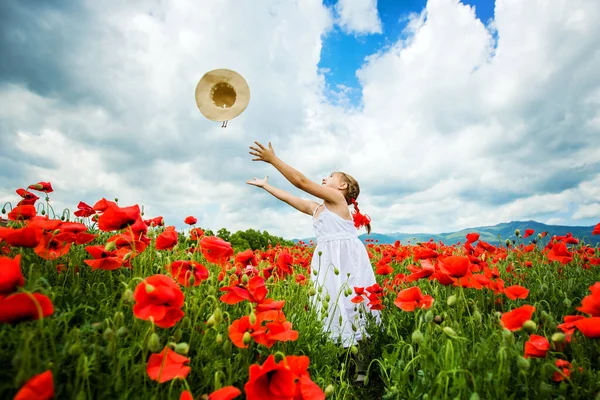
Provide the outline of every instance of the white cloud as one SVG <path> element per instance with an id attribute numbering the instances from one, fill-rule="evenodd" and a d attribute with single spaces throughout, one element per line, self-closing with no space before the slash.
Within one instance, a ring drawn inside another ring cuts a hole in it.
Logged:
<path id="1" fill-rule="evenodd" d="M 377 0 L 339 0 L 336 4 L 335 9 L 339 17 L 337 22 L 343 30 L 349 33 L 365 34 L 382 33 L 382 25 L 378 13 L 377 4 Z"/>
<path id="2" fill-rule="evenodd" d="M 253 140 L 272 141 L 282 159 L 317 181 L 335 169 L 355 175 L 361 185 L 360 209 L 372 216 L 375 232 L 439 232 L 522 219 L 590 225 L 597 222 L 600 181 L 600 96 L 599 7 L 596 2 L 557 0 L 548 8 L 543 1 L 496 1 L 495 20 L 487 27 L 477 19 L 472 8 L 454 0 L 429 0 L 425 11 L 412 16 L 401 41 L 370 56 L 358 72 L 363 94 L 362 108 L 349 107 L 346 88 L 340 87 L 336 97 L 327 92 L 319 62 L 323 36 L 332 28 L 333 16 L 319 1 L 285 2 L 222 1 L 203 4 L 189 0 L 165 2 L 89 4 L 84 8 L 54 12 L 27 9 L 26 3 L 15 3 L 18 10 L 4 27 L 3 49 L 17 49 L 0 78 L 0 200 L 15 199 L 14 189 L 41 180 L 51 180 L 56 188 L 51 200 L 58 206 L 75 206 L 79 200 L 119 197 L 121 204 L 144 204 L 147 216 L 163 215 L 167 223 L 179 225 L 187 215 L 196 215 L 205 228 L 266 229 L 273 234 L 298 238 L 312 236 L 310 219 L 244 182 L 253 176 L 270 175 L 272 184 L 302 195 L 266 164 L 252 163 L 246 149 Z M 202 117 L 194 104 L 194 87 L 204 72 L 221 66 L 237 70 L 248 80 L 252 97 L 248 109 L 224 129 Z M 369 3 L 376 21 L 381 29 L 374 2 Z"/>

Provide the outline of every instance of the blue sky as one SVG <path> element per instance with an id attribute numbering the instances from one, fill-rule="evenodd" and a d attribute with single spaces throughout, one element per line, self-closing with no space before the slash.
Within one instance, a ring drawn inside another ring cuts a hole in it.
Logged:
<path id="1" fill-rule="evenodd" d="M 382 25 L 383 33 L 367 34 L 347 34 L 338 26 L 334 26 L 331 32 L 324 36 L 323 45 L 319 67 L 327 69 L 331 72 L 326 73 L 327 83 L 334 88 L 340 84 L 354 89 L 349 95 L 353 105 L 359 106 L 361 101 L 360 85 L 355 72 L 364 64 L 365 58 L 396 42 L 400 38 L 405 27 L 410 13 L 420 13 L 427 4 L 427 0 L 379 0 L 376 5 Z M 485 25 L 494 15 L 495 0 L 465 0 L 461 2 L 473 6 L 477 16 Z M 324 0 L 324 4 L 333 9 L 338 0 Z"/>
<path id="2" fill-rule="evenodd" d="M 192 214 L 205 229 L 258 229 L 289 238 L 312 237 L 312 219 L 245 182 L 268 174 L 270 183 L 301 197 L 317 200 L 295 188 L 269 165 L 251 162 L 247 147 L 254 141 L 272 142 L 279 157 L 316 182 L 336 170 L 347 172 L 360 182 L 360 210 L 372 216 L 374 232 L 447 232 L 517 220 L 534 220 L 549 224 L 591 226 L 600 222 L 600 31 L 600 2 L 581 0 L 532 0 L 522 1 L 458 0 L 304 0 L 300 1 L 260 0 L 155 0 L 84 2 L 3 0 L 0 4 L 0 159 L 0 203 L 19 201 L 14 190 L 39 181 L 51 181 L 56 191 L 50 196 L 54 209 L 74 208 L 80 200 L 92 204 L 102 198 L 119 198 L 121 205 L 143 205 L 147 217 L 163 216 L 167 224 L 182 227 L 184 218 Z M 242 74 L 250 86 L 251 99 L 247 109 L 224 128 L 202 116 L 194 101 L 194 88 L 205 72 L 218 68 L 230 68 Z"/>

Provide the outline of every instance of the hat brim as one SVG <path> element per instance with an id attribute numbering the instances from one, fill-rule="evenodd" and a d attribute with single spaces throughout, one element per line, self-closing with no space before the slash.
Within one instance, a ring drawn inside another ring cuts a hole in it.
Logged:
<path id="1" fill-rule="evenodd" d="M 250 97 L 250 90 L 246 81 L 241 75 L 234 71 L 227 69 L 217 69 L 208 72 L 201 78 L 196 87 L 195 95 L 196 103 L 200 111 L 207 119 L 220 122 L 224 121 L 228 121 L 238 116 L 245 110 L 249 103 Z M 214 102 L 211 96 L 213 87 L 221 83 L 225 83 L 231 86 L 234 90 L 236 94 L 235 102 L 231 107 L 225 108 L 217 106 Z"/>

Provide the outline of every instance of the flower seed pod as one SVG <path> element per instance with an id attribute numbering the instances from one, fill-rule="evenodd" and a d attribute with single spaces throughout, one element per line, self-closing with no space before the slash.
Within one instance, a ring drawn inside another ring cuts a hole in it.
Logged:
<path id="1" fill-rule="evenodd" d="M 432 311 L 430 310 L 428 310 L 425 315 L 425 321 L 429 323 L 433 321 L 434 317 L 434 315 Z"/>
<path id="2" fill-rule="evenodd" d="M 457 301 L 457 297 L 454 295 L 452 295 L 447 298 L 447 305 L 451 307 L 455 305 Z"/>
<path id="3" fill-rule="evenodd" d="M 189 350 L 189 346 L 187 343 L 183 342 L 179 343 L 175 346 L 175 352 L 179 354 L 185 355 L 188 354 Z"/>
<path id="4" fill-rule="evenodd" d="M 106 328 L 103 334 L 103 337 L 105 341 L 112 341 L 114 340 L 116 336 L 114 331 L 110 328 Z"/>
<path id="5" fill-rule="evenodd" d="M 333 385 L 330 384 L 325 388 L 324 393 L 326 398 L 332 397 L 334 393 L 334 389 Z"/>
<path id="6" fill-rule="evenodd" d="M 422 332 L 418 329 L 414 331 L 413 332 L 411 336 L 412 342 L 419 345 L 423 342 L 424 338 Z"/>
<path id="7" fill-rule="evenodd" d="M 251 341 L 252 338 L 250 333 L 249 332 L 245 332 L 243 336 L 243 343 L 244 345 L 248 345 Z"/>
<path id="8" fill-rule="evenodd" d="M 520 370 L 525 371 L 529 370 L 530 366 L 530 361 L 522 356 L 519 356 L 517 359 L 517 365 Z"/>
<path id="9" fill-rule="evenodd" d="M 521 230 L 517 229 L 515 231 L 515 236 L 519 237 L 520 235 L 520 231 Z"/>
<path id="10" fill-rule="evenodd" d="M 244 285 L 248 284 L 249 280 L 249 279 L 248 275 L 244 274 L 242 277 L 242 282 Z"/>
<path id="11" fill-rule="evenodd" d="M 145 285 L 146 293 L 150 294 L 148 293 L 150 293 L 154 292 L 155 288 L 154 286 L 150 284 L 147 284 Z"/>
<path id="12" fill-rule="evenodd" d="M 128 336 L 129 332 L 128 328 L 125 326 L 121 326 L 117 331 L 117 337 L 120 338 L 124 338 Z"/>
<path id="13" fill-rule="evenodd" d="M 111 241 L 106 243 L 104 248 L 106 252 L 111 252 L 117 249 L 116 241 Z"/>
<path id="14" fill-rule="evenodd" d="M 157 333 L 153 332 L 150 337 L 148 341 L 148 350 L 149 350 L 154 353 L 159 351 L 161 346 L 160 343 L 160 339 Z"/>
<path id="15" fill-rule="evenodd" d="M 535 322 L 531 320 L 528 320 L 524 322 L 522 327 L 526 332 L 531 333 L 535 332 L 537 330 L 537 326 Z"/>
<path id="16" fill-rule="evenodd" d="M 551 337 L 551 341 L 554 343 L 562 343 L 566 340 L 566 336 L 564 333 L 560 332 L 555 332 Z"/>
<path id="17" fill-rule="evenodd" d="M 458 337 L 458 335 L 451 327 L 447 326 L 443 328 L 443 332 L 448 336 L 452 338 L 454 338 Z"/>
<path id="18" fill-rule="evenodd" d="M 215 340 L 218 345 L 222 344 L 223 340 L 223 335 L 220 333 L 219 332 L 216 336 Z"/>

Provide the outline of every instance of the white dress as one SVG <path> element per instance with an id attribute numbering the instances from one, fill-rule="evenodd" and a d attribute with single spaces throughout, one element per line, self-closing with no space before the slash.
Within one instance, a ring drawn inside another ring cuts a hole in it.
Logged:
<path id="1" fill-rule="evenodd" d="M 323 328 L 336 341 L 340 339 L 344 347 L 348 347 L 367 336 L 365 330 L 366 321 L 365 313 L 371 312 L 379 322 L 379 311 L 371 311 L 365 305 L 369 302 L 365 295 L 365 301 L 359 305 L 350 301 L 355 296 L 354 287 L 361 287 L 365 288 L 376 283 L 375 275 L 365 246 L 358 237 L 358 232 L 352 220 L 346 220 L 327 208 L 323 203 L 313 210 L 313 225 L 317 239 L 317 245 L 314 252 L 311 264 L 311 279 L 317 290 L 317 294 L 313 299 L 313 304 L 320 314 L 328 293 L 329 301 Z M 346 297 L 345 292 L 350 288 L 352 292 Z M 315 214 L 319 208 L 323 208 L 316 218 Z M 363 310 L 362 315 L 358 310 Z"/>

